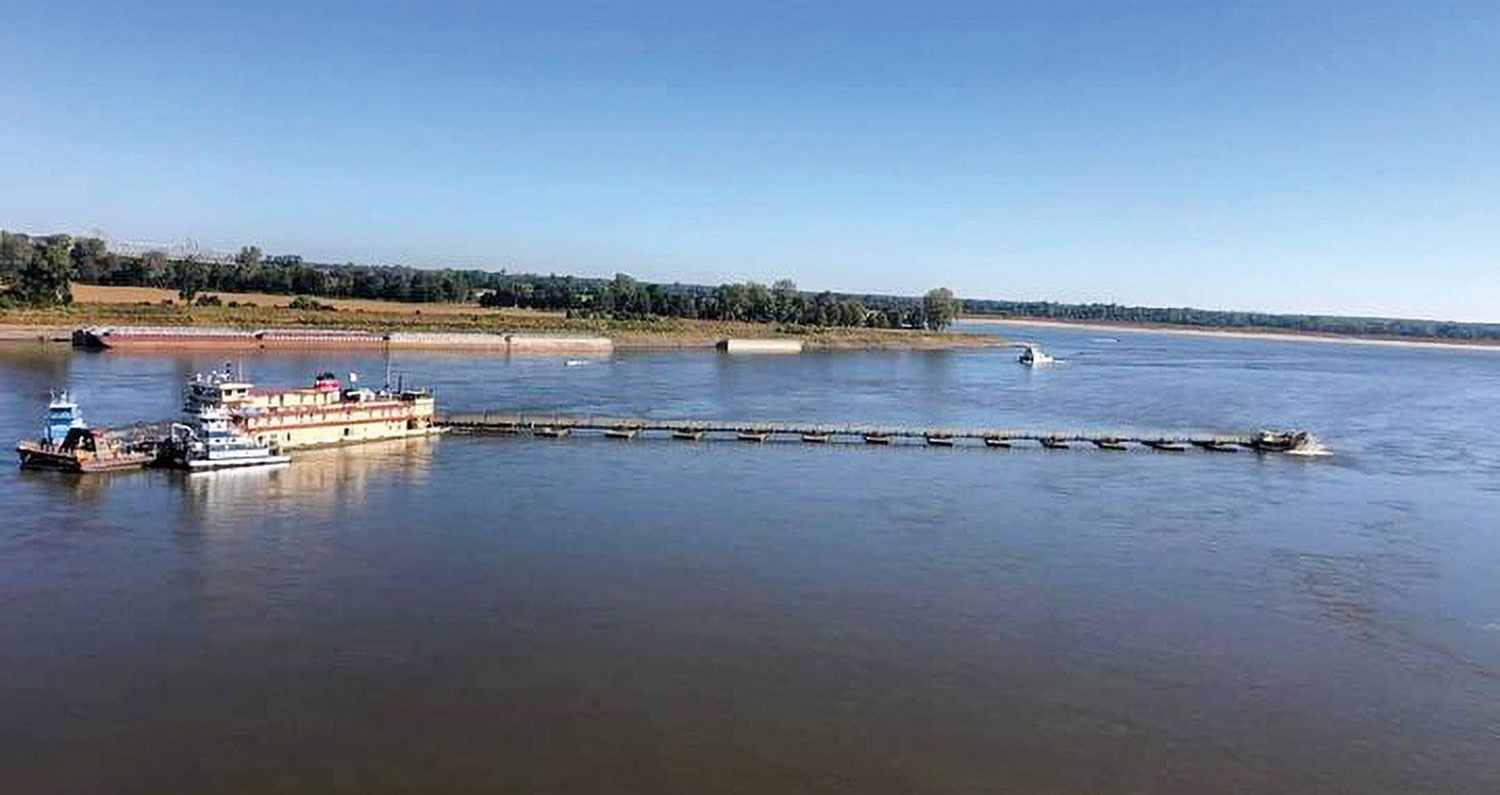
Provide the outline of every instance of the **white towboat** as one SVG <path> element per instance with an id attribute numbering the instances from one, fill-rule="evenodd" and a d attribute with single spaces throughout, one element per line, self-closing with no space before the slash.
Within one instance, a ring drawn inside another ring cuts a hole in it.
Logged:
<path id="1" fill-rule="evenodd" d="M 1023 350 L 1018 359 L 1019 363 L 1027 366 L 1032 367 L 1054 363 L 1056 360 L 1051 356 L 1047 354 L 1038 346 L 1031 344 L 1027 344 L 1023 346 Z"/>
<path id="2" fill-rule="evenodd" d="M 185 410 L 187 423 L 173 423 L 169 445 L 171 446 L 170 462 L 194 472 L 222 469 L 286 464 L 292 459 L 270 445 L 260 443 L 236 428 L 229 412 L 221 406 L 190 404 Z"/>

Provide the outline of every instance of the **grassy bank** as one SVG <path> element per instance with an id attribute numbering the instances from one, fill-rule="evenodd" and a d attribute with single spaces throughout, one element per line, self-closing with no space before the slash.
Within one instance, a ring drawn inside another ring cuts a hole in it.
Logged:
<path id="1" fill-rule="evenodd" d="M 377 331 L 433 331 L 511 333 L 564 333 L 609 336 L 619 348 L 648 347 L 675 348 L 707 347 L 726 337 L 789 337 L 802 339 L 808 347 L 828 349 L 936 349 L 994 344 L 994 336 L 903 330 L 852 328 L 821 328 L 754 323 L 676 319 L 622 320 L 569 318 L 554 314 L 472 308 L 467 313 L 462 305 L 396 305 L 401 311 L 377 311 L 372 309 L 294 310 L 284 305 L 198 306 L 165 305 L 160 303 L 76 303 L 70 306 L 46 309 L 13 309 L 0 311 L 1 339 L 35 339 L 41 336 L 64 336 L 74 328 L 91 325 L 120 325 L 341 328 Z"/>

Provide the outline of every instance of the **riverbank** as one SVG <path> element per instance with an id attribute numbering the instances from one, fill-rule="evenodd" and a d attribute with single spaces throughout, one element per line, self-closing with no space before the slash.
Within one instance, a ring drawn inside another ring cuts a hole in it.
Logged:
<path id="1" fill-rule="evenodd" d="M 754 323 L 676 319 L 624 320 L 573 318 L 552 314 L 482 310 L 465 313 L 450 305 L 440 311 L 296 310 L 282 306 L 190 307 L 156 304 L 81 304 L 49 309 L 16 309 L 0 311 L 0 342 L 67 342 L 75 329 L 92 326 L 155 326 L 251 329 L 281 328 L 362 331 L 381 333 L 459 333 L 607 336 L 617 349 L 707 349 L 726 338 L 784 338 L 801 340 L 809 350 L 937 350 L 1001 344 L 994 336 L 946 332 L 853 328 L 822 328 Z"/>
<path id="2" fill-rule="evenodd" d="M 1075 329 L 1117 332 L 1167 334 L 1181 336 L 1276 340 L 1315 343 L 1496 351 L 1500 351 L 1500 340 L 1485 340 L 1467 341 L 1438 338 L 1416 338 L 1381 336 L 1346 335 L 1289 331 L 1277 329 L 1253 328 L 1238 329 L 1232 328 L 1206 329 L 1167 325 L 1124 322 L 1017 319 L 982 316 L 961 316 L 957 322 L 981 325 Z"/>

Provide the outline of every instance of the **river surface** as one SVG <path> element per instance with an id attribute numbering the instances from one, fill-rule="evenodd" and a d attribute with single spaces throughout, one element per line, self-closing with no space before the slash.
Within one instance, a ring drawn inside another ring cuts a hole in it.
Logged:
<path id="1" fill-rule="evenodd" d="M 1003 349 L 926 353 L 852 352 L 732 358 L 706 352 L 624 353 L 570 365 L 563 359 L 398 354 L 392 363 L 406 381 L 435 387 L 443 408 L 1077 429 L 1313 429 L 1335 452 L 1324 459 L 1241 454 L 955 449 L 647 440 L 446 437 L 302 454 L 286 469 L 191 476 L 154 471 L 81 478 L 0 467 L 0 793 L 314 792 L 929 793 L 1492 793 L 1500 791 L 1500 353 L 987 326 L 1043 343 L 1064 362 L 1030 372 Z M 14 343 L 0 349 L 0 438 L 35 436 L 50 387 L 69 386 L 97 425 L 173 417 L 182 377 L 222 363 L 215 355 L 86 354 Z M 301 384 L 320 368 L 384 378 L 380 356 L 279 353 L 241 359 L 246 374 L 265 385 Z"/>

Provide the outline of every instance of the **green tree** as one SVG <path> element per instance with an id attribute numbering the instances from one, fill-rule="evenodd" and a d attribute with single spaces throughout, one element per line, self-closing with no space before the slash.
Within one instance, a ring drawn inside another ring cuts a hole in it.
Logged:
<path id="1" fill-rule="evenodd" d="M 53 235 L 35 241 L 31 255 L 20 267 L 17 293 L 24 302 L 32 305 L 47 306 L 72 303 L 71 286 L 74 267 L 71 255 L 72 239 L 67 235 Z"/>
<path id="2" fill-rule="evenodd" d="M 958 315 L 958 304 L 951 290 L 947 288 L 937 288 L 926 293 L 923 299 L 922 308 L 926 327 L 936 330 L 941 330 L 952 324 Z"/>
<path id="3" fill-rule="evenodd" d="M 21 299 L 21 276 L 34 254 L 34 248 L 28 237 L 23 234 L 15 234 L 0 230 L 0 294 L 10 294 Z"/>
<path id="4" fill-rule="evenodd" d="M 801 295 L 794 280 L 784 278 L 774 282 L 771 289 L 775 304 L 775 312 L 776 320 L 783 322 L 796 322 L 800 320 L 801 310 L 800 301 Z"/>
<path id="5" fill-rule="evenodd" d="M 82 282 L 91 283 L 100 281 L 108 252 L 104 242 L 101 238 L 85 237 L 74 241 L 70 254 L 73 261 L 75 279 Z"/>
<path id="6" fill-rule="evenodd" d="M 236 263 L 248 271 L 253 271 L 260 265 L 263 258 L 263 253 L 257 246 L 243 246 L 235 258 Z"/>
<path id="7" fill-rule="evenodd" d="M 776 302 L 770 290 L 764 285 L 754 282 L 747 282 L 745 286 L 745 294 L 749 319 L 758 322 L 770 322 L 776 319 Z"/>
<path id="8" fill-rule="evenodd" d="M 167 285 L 171 275 L 170 261 L 166 253 L 162 251 L 150 251 L 137 260 L 137 270 L 139 274 L 139 279 L 136 283 L 141 286 L 161 287 Z"/>
<path id="9" fill-rule="evenodd" d="M 176 261 L 171 264 L 173 282 L 177 288 L 179 297 L 185 302 L 191 303 L 198 293 L 206 284 L 208 275 L 206 266 L 194 257 L 188 256 Z"/>

